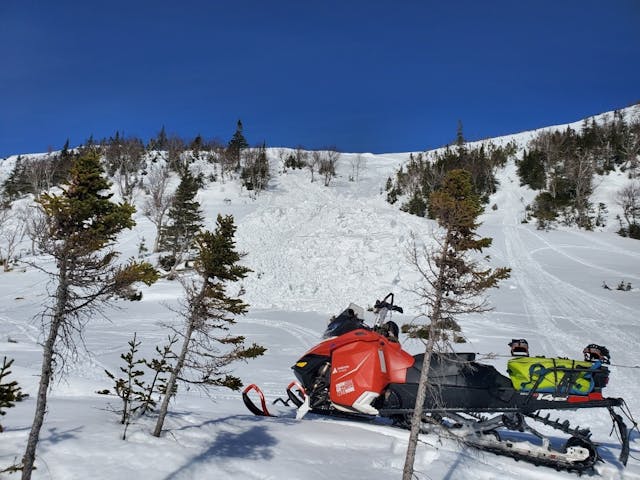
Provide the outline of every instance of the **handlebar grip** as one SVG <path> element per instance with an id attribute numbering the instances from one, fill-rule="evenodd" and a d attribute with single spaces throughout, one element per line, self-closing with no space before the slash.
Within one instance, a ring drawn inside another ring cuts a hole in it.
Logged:
<path id="1" fill-rule="evenodd" d="M 385 301 L 386 300 L 381 301 L 377 300 L 374 306 L 376 308 L 386 308 L 396 312 L 403 313 L 403 311 L 402 307 L 396 306 Z"/>

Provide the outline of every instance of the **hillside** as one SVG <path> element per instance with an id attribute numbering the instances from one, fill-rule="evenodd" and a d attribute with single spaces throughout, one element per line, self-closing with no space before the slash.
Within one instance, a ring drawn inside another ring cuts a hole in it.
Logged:
<path id="1" fill-rule="evenodd" d="M 376 423 L 358 423 L 309 415 L 299 423 L 283 408 L 283 418 L 255 418 L 246 411 L 238 393 L 220 389 L 206 395 L 196 390 L 181 389 L 167 421 L 168 433 L 158 440 L 148 434 L 153 422 L 145 418 L 131 427 L 128 441 L 119 440 L 120 426 L 110 410 L 116 400 L 94 393 L 111 385 L 103 369 L 117 370 L 128 340 L 136 331 L 146 355 L 169 333 L 163 325 L 177 321 L 169 307 L 175 307 L 181 295 L 180 283 L 163 280 L 144 290 L 143 301 L 123 305 L 90 322 L 85 334 L 86 349 L 70 364 L 68 375 L 53 387 L 34 479 L 141 477 L 151 479 L 207 478 L 258 479 L 387 479 L 401 476 L 408 433 Z M 231 213 L 236 217 L 238 246 L 248 254 L 244 262 L 255 271 L 243 283 L 251 313 L 239 320 L 236 331 L 269 348 L 264 357 L 235 369 L 243 381 L 261 383 L 270 401 L 276 398 L 293 377 L 289 366 L 319 340 L 328 318 L 352 302 L 366 307 L 392 290 L 406 313 L 395 321 L 409 321 L 420 311 L 411 290 L 417 277 L 404 256 L 413 232 L 428 243 L 434 222 L 402 212 L 386 202 L 383 193 L 385 181 L 410 154 L 367 155 L 358 183 L 348 181 L 350 153 L 342 155 L 338 176 L 327 188 L 319 182 L 310 184 L 308 171 L 290 170 L 283 174 L 275 150 L 269 151 L 273 176 L 267 191 L 253 196 L 234 181 L 208 183 L 198 196 L 210 228 L 217 213 Z M 607 395 L 624 397 L 635 416 L 640 416 L 640 368 L 635 347 L 640 340 L 640 242 L 616 235 L 614 193 L 626 180 L 622 173 L 601 177 L 593 197 L 608 200 L 610 218 L 605 228 L 591 233 L 567 227 L 545 232 L 520 222 L 535 192 L 520 185 L 513 158 L 497 175 L 500 185 L 482 218 L 481 233 L 495 239 L 489 252 L 491 265 L 512 267 L 512 277 L 490 296 L 494 312 L 460 319 L 468 341 L 460 350 L 479 352 L 504 373 L 509 339 L 525 337 L 534 354 L 580 358 L 583 347 L 591 342 L 609 346 L 613 365 Z M 46 279 L 40 270 L 25 265 L 9 273 L 0 273 L 0 343 L 2 353 L 16 359 L 13 372 L 25 391 L 34 394 L 39 367 L 39 312 L 47 291 Z M 477 452 L 426 434 L 418 450 L 416 469 L 419 478 L 478 479 L 509 478 L 576 478 L 571 474 Z M 607 411 L 583 411 L 559 415 L 578 425 L 591 427 L 605 462 L 595 468 L 603 478 L 640 478 L 640 435 L 632 434 L 632 456 L 625 470 L 617 463 L 618 439 L 609 436 L 610 420 Z M 9 411 L 3 422 L 7 430 L 0 435 L 0 467 L 21 456 L 35 402 L 30 398 Z M 137 213 L 137 226 L 118 241 L 124 258 L 137 255 L 142 237 L 148 245 L 153 237 L 153 224 Z M 496 143 L 515 141 L 521 150 L 534 133 L 526 132 L 491 140 Z M 616 285 L 621 281 L 632 283 L 632 291 L 604 290 L 601 284 Z M 6 178 L 16 157 L 0 162 L 0 181 Z M 402 338 L 403 347 L 416 354 L 421 344 Z M 640 115 L 640 106 L 631 107 L 629 115 Z M 32 259 L 45 266 L 47 259 Z"/>

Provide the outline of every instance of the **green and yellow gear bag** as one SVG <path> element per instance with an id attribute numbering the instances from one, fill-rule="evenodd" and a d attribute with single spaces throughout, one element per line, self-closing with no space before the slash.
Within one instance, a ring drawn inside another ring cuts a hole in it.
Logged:
<path id="1" fill-rule="evenodd" d="M 586 395 L 592 392 L 594 388 L 594 372 L 599 369 L 602 364 L 598 361 L 594 362 L 582 361 L 560 358 L 532 357 L 518 357 L 509 360 L 507 370 L 514 388 L 518 391 L 527 392 L 535 389 L 536 392 L 581 395 Z"/>

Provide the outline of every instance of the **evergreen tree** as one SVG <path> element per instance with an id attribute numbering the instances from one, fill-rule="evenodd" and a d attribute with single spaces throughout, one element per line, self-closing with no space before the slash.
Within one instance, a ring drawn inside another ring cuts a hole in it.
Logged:
<path id="1" fill-rule="evenodd" d="M 227 155 L 229 159 L 235 166 L 236 171 L 239 171 L 241 166 L 240 162 L 241 160 L 241 151 L 249 146 L 243 134 L 243 125 L 241 121 L 242 120 L 238 120 L 235 132 L 228 144 L 227 149 Z"/>
<path id="2" fill-rule="evenodd" d="M 142 343 L 137 340 L 137 336 L 134 332 L 133 339 L 128 342 L 129 350 L 120 356 L 125 365 L 119 368 L 124 377 L 117 377 L 106 369 L 105 374 L 114 382 L 114 392 L 122 401 L 122 408 L 113 412 L 120 414 L 120 422 L 124 425 L 122 439 L 126 440 L 126 432 L 133 419 L 152 411 L 157 407 L 157 394 L 164 395 L 166 391 L 167 375 L 172 369 L 168 361 L 176 358 L 171 348 L 178 340 L 177 335 L 168 336 L 168 342 L 161 348 L 156 346 L 157 357 L 152 358 L 151 361 L 137 357 L 138 348 Z M 153 377 L 148 384 L 144 378 L 146 372 L 141 366 L 145 365 L 152 373 Z M 106 394 L 112 393 L 107 389 L 97 393 Z"/>
<path id="3" fill-rule="evenodd" d="M 23 157 L 19 155 L 17 158 L 13 169 L 2 185 L 2 194 L 4 198 L 9 201 L 12 201 L 30 192 L 30 184 L 26 176 L 26 172 L 25 163 Z"/>
<path id="4" fill-rule="evenodd" d="M 0 417 L 6 415 L 6 411 L 5 410 L 14 406 L 16 402 L 23 400 L 27 395 L 22 393 L 21 388 L 16 381 L 7 381 L 6 379 L 11 373 L 10 368 L 14 361 L 13 359 L 7 361 L 7 357 L 4 357 L 2 364 L 0 367 Z M 3 428 L 0 423 L 0 433 L 3 433 Z"/>
<path id="5" fill-rule="evenodd" d="M 69 151 L 70 141 L 68 137 L 65 142 L 61 151 L 61 155 L 68 155 L 69 153 Z"/>
<path id="6" fill-rule="evenodd" d="M 155 394 L 165 395 L 168 391 L 167 386 L 168 379 L 167 375 L 172 371 L 172 367 L 168 361 L 175 360 L 176 356 L 172 349 L 179 340 L 177 334 L 168 335 L 167 342 L 160 349 L 159 345 L 155 347 L 157 355 L 149 361 L 145 360 L 145 364 L 153 373 L 153 377 L 151 381 L 147 386 L 145 396 L 142 401 L 141 410 L 142 415 L 149 411 L 154 411 L 157 405 L 156 399 L 154 397 Z M 175 385 L 170 395 L 175 395 L 177 389 Z"/>
<path id="7" fill-rule="evenodd" d="M 270 176 L 269 163 L 266 152 L 266 145 L 264 142 L 258 149 L 250 149 L 245 156 L 244 165 L 242 169 L 241 176 L 244 185 L 247 190 L 253 190 L 258 192 L 266 188 Z"/>
<path id="8" fill-rule="evenodd" d="M 470 173 L 464 170 L 453 170 L 446 175 L 442 188 L 430 194 L 429 205 L 442 231 L 436 238 L 438 246 L 434 249 L 419 251 L 414 241 L 411 260 L 418 271 L 422 282 L 417 288 L 416 292 L 420 298 L 430 324 L 405 326 L 403 330 L 413 336 L 424 339 L 425 352 L 414 410 L 411 421 L 411 431 L 402 480 L 412 480 L 418 435 L 422 421 L 431 357 L 437 347 L 443 349 L 451 342 L 463 341 L 456 317 L 462 314 L 489 311 L 489 307 L 482 295 L 487 289 L 496 287 L 499 281 L 509 277 L 509 268 L 493 269 L 482 267 L 468 255 L 473 251 L 480 252 L 491 245 L 491 238 L 478 238 L 476 230 L 479 226 L 477 219 L 483 210 L 479 196 L 474 191 Z"/>
<path id="9" fill-rule="evenodd" d="M 203 225 L 203 218 L 199 203 L 194 199 L 200 187 L 198 179 L 191 174 L 186 168 L 181 175 L 181 181 L 174 195 L 171 208 L 168 213 L 168 223 L 162 229 L 160 246 L 162 250 L 170 252 L 171 258 L 170 264 L 172 264 L 170 278 L 174 277 L 177 266 L 184 260 L 186 254 L 191 248 L 196 235 Z"/>
<path id="10" fill-rule="evenodd" d="M 405 200 L 401 205 L 402 210 L 421 216 L 425 216 L 425 205 L 428 213 L 428 203 L 429 195 L 435 190 L 440 188 L 447 172 L 456 169 L 464 169 L 470 173 L 475 190 L 481 197 L 482 202 L 487 203 L 490 195 L 495 192 L 498 184 L 495 174 L 496 169 L 505 165 L 507 160 L 516 153 L 516 147 L 513 142 L 503 146 L 497 146 L 491 143 L 484 143 L 479 146 L 471 148 L 465 144 L 460 124 L 458 134 L 458 139 L 461 143 L 455 147 L 448 147 L 440 152 L 433 152 L 427 155 L 420 153 L 416 155 L 411 154 L 407 163 L 399 168 L 393 180 L 386 185 L 387 199 L 391 204 L 397 202 L 400 196 L 404 196 Z"/>
<path id="11" fill-rule="evenodd" d="M 148 149 L 151 150 L 163 151 L 167 150 L 169 142 L 165 129 L 165 126 L 163 125 L 160 131 L 155 138 L 150 139 L 148 143 Z"/>
<path id="12" fill-rule="evenodd" d="M 544 164 L 543 153 L 537 150 L 534 150 L 529 153 L 525 151 L 523 154 L 523 158 L 517 164 L 517 171 L 521 181 L 521 185 L 529 185 L 532 189 L 537 190 L 545 189 L 546 183 L 546 178 Z"/>
<path id="13" fill-rule="evenodd" d="M 202 137 L 199 133 L 192 141 L 189 145 L 189 149 L 192 150 L 194 155 L 197 156 L 199 152 L 203 149 L 204 145 L 204 142 Z"/>
<path id="14" fill-rule="evenodd" d="M 537 228 L 543 230 L 548 229 L 551 223 L 556 220 L 558 213 L 558 206 L 556 201 L 549 192 L 543 191 L 536 196 L 532 205 L 532 212 L 537 220 Z"/>
<path id="15" fill-rule="evenodd" d="M 125 362 L 125 366 L 119 369 L 126 376 L 117 378 L 113 374 L 105 369 L 107 376 L 114 381 L 114 390 L 116 394 L 122 401 L 122 410 L 118 412 L 121 416 L 120 423 L 124 425 L 122 439 L 126 439 L 127 430 L 135 413 L 141 408 L 142 402 L 146 397 L 146 386 L 142 378 L 145 372 L 139 368 L 145 363 L 145 359 L 135 358 L 141 342 L 137 340 L 137 335 L 135 332 L 132 340 L 128 341 L 129 349 L 126 353 L 121 354 L 121 359 Z"/>
<path id="16" fill-rule="evenodd" d="M 34 464 L 36 449 L 47 406 L 47 394 L 54 371 L 54 365 L 64 365 L 63 350 L 76 350 L 73 332 L 82 332 L 83 325 L 115 297 L 130 299 L 137 297 L 134 284 L 140 281 L 151 285 L 157 278 L 157 273 L 148 263 L 131 261 L 123 265 L 114 264 L 119 254 L 110 248 L 121 231 L 133 227 L 134 206 L 126 204 L 116 204 L 110 201 L 109 184 L 104 177 L 97 153 L 88 153 L 74 160 L 67 186 L 60 195 L 43 194 L 39 200 L 44 216 L 45 226 L 37 240 L 42 253 L 50 255 L 55 260 L 56 270 L 50 274 L 55 287 L 50 304 L 45 306 L 42 319 L 47 319 L 41 373 L 36 402 L 36 409 L 23 460 L 22 480 L 30 479 Z"/>
<path id="17" fill-rule="evenodd" d="M 640 148 L 640 144 L 637 140 L 640 123 L 636 120 L 626 121 L 622 112 L 616 110 L 611 121 L 606 115 L 600 124 L 593 118 L 584 120 L 580 130 L 575 130 L 569 127 L 563 130 L 541 132 L 532 139 L 529 145 L 529 150 L 518 164 L 518 171 L 522 183 L 543 190 L 536 198 L 533 207 L 540 228 L 547 228 L 555 219 L 568 225 L 575 224 L 580 228 L 593 229 L 594 221 L 592 215 L 594 207 L 590 200 L 594 186 L 594 175 L 604 175 L 618 167 L 622 170 L 629 168 L 631 177 L 637 164 L 636 158 Z"/>
<path id="18" fill-rule="evenodd" d="M 74 159 L 78 154 L 69 149 L 69 139 L 67 139 L 60 153 L 51 159 L 51 166 L 53 170 L 52 175 L 52 181 L 53 185 L 59 185 L 63 183 L 68 179 L 71 167 Z M 84 147 L 80 149 L 81 153 L 90 153 L 93 143 L 93 139 L 91 136 L 86 142 Z"/>
<path id="19" fill-rule="evenodd" d="M 419 192 L 415 192 L 409 201 L 402 205 L 401 210 L 406 212 L 420 217 L 425 217 L 427 210 L 427 204 L 425 200 L 423 195 Z"/>
<path id="20" fill-rule="evenodd" d="M 236 251 L 234 237 L 236 229 L 232 216 L 218 216 L 215 232 L 203 231 L 196 238 L 197 255 L 193 267 L 199 276 L 190 284 L 184 283 L 186 296 L 185 326 L 182 335 L 183 342 L 167 385 L 167 393 L 164 397 L 160 408 L 158 420 L 153 435 L 160 436 L 168 409 L 170 393 L 174 391 L 178 379 L 202 386 L 223 386 L 237 391 L 242 385 L 241 380 L 227 372 L 226 367 L 234 361 L 254 358 L 263 354 L 266 349 L 255 344 L 245 347 L 245 337 L 226 333 L 235 322 L 234 316 L 246 313 L 248 305 L 238 298 L 234 298 L 226 292 L 228 284 L 243 279 L 252 270 L 239 264 L 242 255 Z"/>
<path id="21" fill-rule="evenodd" d="M 462 147 L 465 143 L 466 141 L 463 134 L 463 125 L 461 120 L 458 120 L 458 123 L 456 137 L 455 145 L 458 147 Z"/>

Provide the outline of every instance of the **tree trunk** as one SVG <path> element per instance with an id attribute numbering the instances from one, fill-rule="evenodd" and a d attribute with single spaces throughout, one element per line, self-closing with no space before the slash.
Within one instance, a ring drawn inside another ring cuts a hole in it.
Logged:
<path id="1" fill-rule="evenodd" d="M 418 386 L 417 396 L 411 423 L 411 429 L 405 461 L 402 480 L 412 480 L 417 446 L 417 442 L 422 420 L 430 367 L 430 361 L 434 347 L 434 332 L 430 331 L 430 337 L 425 350 L 425 354 Z"/>
<path id="2" fill-rule="evenodd" d="M 188 353 L 191 336 L 193 332 L 193 321 L 190 319 L 185 333 L 184 340 L 180 353 L 177 359 L 166 386 L 166 390 L 159 411 L 159 415 L 153 434 L 154 436 L 159 437 L 161 433 L 166 415 L 168 411 L 169 402 L 176 385 L 179 376 L 184 364 L 187 353 Z"/>
<path id="3" fill-rule="evenodd" d="M 158 253 L 159 249 L 160 237 L 160 224 L 156 226 L 156 233 L 154 242 L 153 247 L 152 253 Z"/>
<path id="4" fill-rule="evenodd" d="M 438 280 L 436 284 L 436 296 L 433 302 L 431 320 L 428 332 L 429 336 L 425 351 L 418 387 L 417 396 L 411 423 L 411 428 L 403 472 L 402 480 L 412 480 L 417 446 L 418 436 L 419 435 L 426 396 L 431 357 L 433 353 L 437 331 L 435 326 L 440 319 L 443 293 L 445 272 L 441 265 L 438 274 Z M 450 234 L 448 231 L 441 249 L 442 259 L 446 256 L 449 247 L 450 239 Z"/>
<path id="5" fill-rule="evenodd" d="M 174 280 L 177 276 L 177 269 L 180 263 L 182 263 L 183 259 L 187 252 L 189 247 L 188 242 L 184 240 L 185 244 L 181 245 L 179 251 L 174 252 L 174 256 L 175 262 L 172 266 L 167 276 L 167 280 Z"/>
<path id="6" fill-rule="evenodd" d="M 35 413 L 26 448 L 22 463 L 22 480 L 30 480 L 35 460 L 35 455 L 41 429 L 46 411 L 48 389 L 52 378 L 53 358 L 55 351 L 55 344 L 58 337 L 59 330 L 64 320 L 64 311 L 68 302 L 68 284 L 66 274 L 67 270 L 66 260 L 63 260 L 60 266 L 60 276 L 56 296 L 57 300 L 55 310 L 50 327 L 49 334 L 43 348 L 43 358 Z"/>

